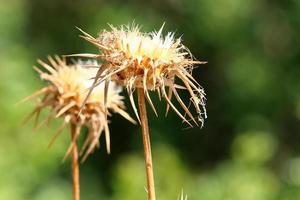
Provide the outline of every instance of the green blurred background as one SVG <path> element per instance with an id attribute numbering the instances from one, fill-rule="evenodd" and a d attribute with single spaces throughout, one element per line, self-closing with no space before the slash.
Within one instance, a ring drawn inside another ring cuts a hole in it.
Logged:
<path id="1" fill-rule="evenodd" d="M 34 102 L 28 102 L 16 107 L 16 102 L 40 88 L 42 84 L 32 67 L 36 62 L 36 58 L 45 59 L 47 55 L 89 52 L 96 52 L 96 49 L 78 37 L 79 33 L 75 26 L 95 35 L 109 23 L 117 25 L 135 22 L 142 25 L 142 31 L 156 30 L 166 21 L 165 31 L 175 31 L 177 36 L 183 35 L 184 44 L 191 50 L 197 59 L 208 61 L 207 65 L 202 65 L 195 69 L 193 74 L 206 91 L 208 118 L 203 129 L 195 128 L 183 130 L 184 126 L 174 112 L 170 112 L 168 118 L 164 117 L 165 102 L 155 101 L 160 115 L 157 119 L 149 109 L 157 195 L 159 200 L 177 199 L 182 190 L 187 194 L 190 200 L 291 200 L 300 199 L 300 68 L 300 0 L 253 0 L 249 1 L 235 0 L 153 0 L 149 1 L 127 0 L 100 1 L 96 0 L 0 0 L 0 164 L 0 200 L 71 200 L 71 186 L 70 161 L 61 162 L 69 143 L 69 135 L 67 129 L 51 149 L 46 148 L 58 125 L 57 121 L 49 126 L 33 132 L 33 121 L 22 126 L 22 121 L 34 106 Z M 138 126 L 132 125 L 119 116 L 114 116 L 110 127 L 112 135 L 112 153 L 109 157 L 105 152 L 105 148 L 98 149 L 81 167 L 81 192 L 83 200 L 137 200 L 146 199 L 143 155 L 141 137 Z M 128 112 L 133 113 L 127 101 Z"/>

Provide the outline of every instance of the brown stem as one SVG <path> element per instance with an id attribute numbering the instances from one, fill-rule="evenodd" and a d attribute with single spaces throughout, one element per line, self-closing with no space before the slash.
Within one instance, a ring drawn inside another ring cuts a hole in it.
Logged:
<path id="1" fill-rule="evenodd" d="M 73 143 L 72 152 L 72 169 L 73 187 L 73 200 L 80 200 L 80 195 L 79 178 L 79 172 L 78 155 L 78 151 L 76 135 L 77 133 L 77 128 L 75 124 L 71 124 L 71 138 Z"/>
<path id="2" fill-rule="evenodd" d="M 148 121 L 147 116 L 147 115 L 144 90 L 142 88 L 138 88 L 138 102 L 140 115 L 141 123 L 142 134 L 144 149 L 144 153 L 146 168 L 147 182 L 148 196 L 148 200 L 154 200 L 156 199 L 155 194 L 154 180 L 153 171 L 152 161 L 151 150 Z"/>

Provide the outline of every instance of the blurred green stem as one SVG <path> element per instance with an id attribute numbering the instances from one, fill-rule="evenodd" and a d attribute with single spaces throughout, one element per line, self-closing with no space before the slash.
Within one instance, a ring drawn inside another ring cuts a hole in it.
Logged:
<path id="1" fill-rule="evenodd" d="M 151 148 L 150 142 L 149 129 L 147 115 L 144 90 L 143 88 L 138 88 L 138 101 L 140 117 L 141 121 L 142 137 L 143 138 L 144 154 L 146 167 L 147 183 L 148 196 L 148 200 L 154 200 L 156 199 L 155 194 L 154 180 L 153 171 L 152 161 Z"/>

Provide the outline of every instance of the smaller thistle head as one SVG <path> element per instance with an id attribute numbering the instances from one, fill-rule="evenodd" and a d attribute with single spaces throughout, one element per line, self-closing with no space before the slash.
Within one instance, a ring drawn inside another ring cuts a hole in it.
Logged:
<path id="1" fill-rule="evenodd" d="M 110 143 L 109 130 L 108 126 L 109 122 L 107 118 L 112 113 L 118 113 L 131 122 L 135 123 L 133 119 L 124 111 L 125 107 L 123 101 L 123 96 L 120 96 L 121 88 L 111 81 L 109 85 L 100 84 L 94 88 L 94 92 L 86 99 L 87 93 L 92 86 L 93 82 L 92 78 L 98 69 L 83 67 L 83 65 L 95 64 L 96 61 L 80 62 L 75 62 L 74 64 L 68 65 L 65 59 L 55 56 L 55 58 L 49 57 L 48 56 L 49 64 L 46 63 L 40 60 L 37 62 L 45 69 L 43 70 L 37 67 L 33 67 L 39 74 L 42 80 L 44 80 L 48 82 L 47 86 L 38 91 L 24 100 L 39 96 L 43 96 L 30 116 L 36 115 L 37 117 L 42 110 L 46 108 L 50 108 L 50 112 L 48 116 L 39 126 L 46 122 L 48 122 L 53 118 L 62 118 L 65 120 L 50 144 L 51 145 L 67 124 L 74 124 L 77 128 L 77 132 L 74 138 L 75 141 L 80 133 L 80 128 L 85 127 L 89 130 L 81 150 L 84 155 L 83 160 L 100 144 L 99 139 L 103 132 L 105 133 L 107 152 L 110 153 Z M 72 148 L 72 144 L 71 144 L 65 156 L 69 154 Z"/>
<path id="2" fill-rule="evenodd" d="M 188 49 L 182 43 L 181 38 L 175 38 L 174 33 L 168 32 L 166 36 L 162 35 L 163 26 L 156 32 L 144 33 L 140 31 L 138 26 L 122 26 L 119 28 L 111 26 L 111 30 L 105 30 L 99 33 L 99 37 L 95 38 L 81 30 L 83 34 L 82 37 L 99 48 L 100 54 L 77 54 L 77 56 L 91 57 L 99 59 L 105 64 L 100 66 L 96 77 L 96 85 L 106 80 L 112 80 L 121 85 L 126 87 L 130 97 L 131 103 L 138 119 L 139 118 L 132 95 L 133 91 L 137 88 L 143 88 L 147 99 L 155 113 L 156 111 L 150 98 L 148 91 L 155 91 L 167 101 L 167 113 L 170 106 L 182 119 L 182 120 L 192 126 L 190 121 L 192 121 L 197 125 L 200 120 L 201 126 L 206 117 L 205 104 L 205 94 L 203 89 L 192 76 L 192 71 L 195 65 L 206 63 L 194 60 L 192 55 Z M 189 105 L 186 105 L 178 94 L 178 90 L 187 90 L 190 95 L 190 100 Z M 185 112 L 184 116 L 178 111 L 176 107 L 171 101 L 173 94 Z M 193 105 L 197 114 L 196 119 L 191 113 L 190 105 Z"/>

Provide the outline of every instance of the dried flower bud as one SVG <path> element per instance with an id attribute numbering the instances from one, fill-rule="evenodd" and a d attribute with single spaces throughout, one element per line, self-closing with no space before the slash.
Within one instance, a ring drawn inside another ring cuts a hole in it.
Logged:
<path id="1" fill-rule="evenodd" d="M 82 62 L 77 62 L 68 66 L 65 60 L 55 56 L 55 59 L 48 57 L 50 65 L 40 60 L 37 62 L 47 71 L 44 71 L 36 67 L 33 68 L 40 74 L 41 79 L 47 81 L 49 85 L 23 100 L 25 100 L 42 95 L 42 99 L 37 105 L 35 109 L 30 116 L 36 115 L 38 117 L 39 113 L 45 108 L 49 107 L 51 110 L 48 116 L 40 125 L 54 118 L 63 117 L 64 121 L 50 144 L 50 147 L 54 141 L 66 126 L 68 124 L 72 124 L 76 125 L 77 129 L 76 137 L 73 137 L 75 141 L 79 135 L 81 127 L 87 127 L 88 133 L 81 150 L 81 153 L 85 152 L 83 160 L 93 151 L 96 146 L 99 146 L 99 140 L 102 133 L 105 132 L 107 152 L 110 153 L 110 140 L 107 115 L 110 116 L 112 112 L 118 113 L 131 122 L 136 123 L 124 110 L 125 108 L 123 101 L 123 96 L 120 95 L 121 87 L 112 82 L 105 88 L 104 83 L 95 87 L 92 94 L 86 99 L 87 94 L 93 83 L 92 79 L 97 70 L 93 68 L 84 67 L 84 65 L 97 65 L 96 61 Z M 66 156 L 71 152 L 73 140 L 66 154 Z"/>
<path id="2" fill-rule="evenodd" d="M 137 88 L 143 88 L 147 99 L 156 115 L 157 113 L 149 95 L 148 91 L 157 91 L 167 102 L 167 113 L 170 107 L 187 123 L 191 126 L 191 119 L 197 126 L 199 121 L 203 124 L 203 115 L 206 119 L 205 102 L 205 94 L 203 89 L 192 76 L 192 71 L 195 64 L 203 64 L 206 62 L 195 61 L 191 53 L 181 42 L 180 38 L 175 39 L 174 33 L 170 32 L 164 37 L 162 35 L 163 25 L 158 32 L 144 33 L 140 32 L 138 26 L 122 26 L 118 28 L 112 26 L 110 31 L 105 30 L 100 33 L 98 38 L 95 38 L 81 30 L 83 34 L 82 37 L 99 48 L 100 54 L 75 54 L 78 56 L 90 57 L 100 59 L 104 64 L 100 66 L 97 74 L 95 78 L 95 85 L 99 84 L 107 80 L 112 80 L 127 88 L 133 108 L 138 119 L 139 118 L 133 97 L 133 91 Z M 192 115 L 189 107 L 183 102 L 178 93 L 178 89 L 183 89 L 188 91 L 191 97 L 190 101 L 193 105 L 197 114 L 197 119 Z M 185 111 L 185 115 L 181 114 L 171 101 L 173 93 L 178 102 Z M 181 80 L 177 85 L 175 79 Z M 167 93 L 166 87 L 170 88 Z M 190 119 L 186 119 L 187 115 Z"/>

